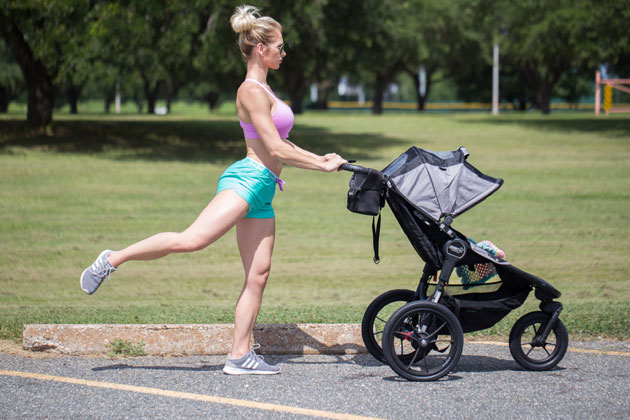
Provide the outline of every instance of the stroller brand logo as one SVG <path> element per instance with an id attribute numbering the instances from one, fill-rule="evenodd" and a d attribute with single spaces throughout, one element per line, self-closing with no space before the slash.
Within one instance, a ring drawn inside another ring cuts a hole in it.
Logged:
<path id="1" fill-rule="evenodd" d="M 455 242 L 457 243 L 452 243 L 448 246 L 447 250 L 448 254 L 453 256 L 456 257 L 462 257 L 465 253 L 465 248 L 462 244 Z"/>

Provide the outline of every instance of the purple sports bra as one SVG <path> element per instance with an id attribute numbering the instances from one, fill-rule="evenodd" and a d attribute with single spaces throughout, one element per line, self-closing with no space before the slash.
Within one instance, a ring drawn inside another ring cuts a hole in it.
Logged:
<path id="1" fill-rule="evenodd" d="M 265 91 L 271 95 L 276 103 L 276 110 L 272 115 L 272 119 L 276 127 L 281 138 L 285 139 L 288 138 L 290 131 L 294 123 L 294 115 L 290 107 L 284 102 L 279 99 L 265 86 L 256 80 L 247 78 L 245 81 L 253 82 L 262 87 Z M 259 136 L 253 124 L 246 123 L 239 119 L 240 124 L 243 129 L 245 138 L 255 139 L 259 139 Z"/>

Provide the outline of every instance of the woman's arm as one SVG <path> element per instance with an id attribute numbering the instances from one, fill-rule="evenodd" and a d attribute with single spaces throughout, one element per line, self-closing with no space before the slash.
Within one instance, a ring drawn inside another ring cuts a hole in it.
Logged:
<path id="1" fill-rule="evenodd" d="M 245 89 L 239 90 L 239 96 L 242 95 L 240 103 L 249 116 L 261 140 L 271 156 L 288 165 L 305 169 L 309 169 L 330 172 L 335 170 L 346 161 L 336 154 L 330 154 L 326 156 L 320 156 L 300 148 L 288 140 L 281 139 L 272 118 L 269 103 L 269 96 L 260 88 L 256 86 L 249 86 Z"/>

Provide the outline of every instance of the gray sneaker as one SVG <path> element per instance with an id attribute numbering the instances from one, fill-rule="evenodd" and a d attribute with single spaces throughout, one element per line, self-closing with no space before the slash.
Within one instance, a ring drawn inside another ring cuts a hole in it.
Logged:
<path id="1" fill-rule="evenodd" d="M 111 273 L 117 270 L 116 268 L 111 265 L 107 259 L 107 256 L 113 252 L 112 250 L 104 250 L 98 257 L 95 262 L 82 273 L 80 280 L 81 289 L 86 293 L 90 295 L 95 292 L 106 278 L 108 279 Z"/>
<path id="2" fill-rule="evenodd" d="M 268 364 L 269 363 L 264 362 L 263 357 L 256 354 L 254 350 L 260 347 L 260 345 L 254 345 L 246 355 L 239 359 L 231 359 L 229 355 L 228 356 L 223 371 L 225 374 L 236 375 L 249 375 L 247 374 L 266 375 L 279 374 L 281 369 L 277 366 Z"/>

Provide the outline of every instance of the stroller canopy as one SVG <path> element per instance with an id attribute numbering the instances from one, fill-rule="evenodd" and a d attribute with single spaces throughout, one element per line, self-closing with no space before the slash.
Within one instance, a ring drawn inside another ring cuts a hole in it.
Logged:
<path id="1" fill-rule="evenodd" d="M 430 216 L 435 222 L 439 222 L 442 217 L 450 216 L 455 217 L 471 208 L 496 191 L 502 185 L 503 180 L 485 175 L 466 161 L 468 153 L 464 146 L 455 151 L 435 152 L 413 147 L 399 157 L 382 171 L 394 185 L 398 192 L 415 207 Z"/>

